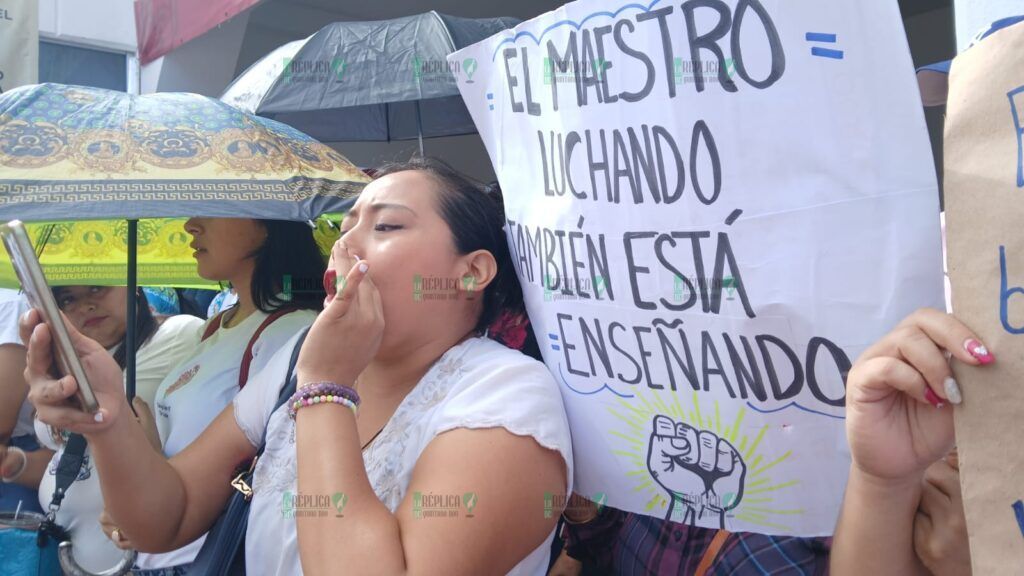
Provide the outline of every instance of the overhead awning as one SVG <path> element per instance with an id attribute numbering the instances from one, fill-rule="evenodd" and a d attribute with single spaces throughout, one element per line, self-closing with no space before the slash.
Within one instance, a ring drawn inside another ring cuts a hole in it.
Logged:
<path id="1" fill-rule="evenodd" d="M 165 55 L 189 41 L 198 37 L 260 2 L 260 0 L 135 0 L 134 4 L 138 47 L 140 62 L 144 65 Z"/>

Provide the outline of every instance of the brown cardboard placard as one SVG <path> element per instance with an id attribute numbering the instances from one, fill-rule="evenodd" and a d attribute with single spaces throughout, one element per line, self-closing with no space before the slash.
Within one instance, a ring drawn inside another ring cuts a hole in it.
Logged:
<path id="1" fill-rule="evenodd" d="M 963 404 L 955 409 L 962 486 L 974 575 L 1024 575 L 1024 487 L 1024 25 L 1020 24 L 998 31 L 957 58 L 952 68 L 945 132 L 945 197 L 949 270 L 954 314 L 977 333 L 997 359 L 994 365 L 977 368 L 954 362 L 954 373 L 963 391 Z"/>

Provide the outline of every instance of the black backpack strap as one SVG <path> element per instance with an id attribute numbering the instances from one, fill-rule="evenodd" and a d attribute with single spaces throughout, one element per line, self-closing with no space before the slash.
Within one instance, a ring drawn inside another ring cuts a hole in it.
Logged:
<path id="1" fill-rule="evenodd" d="M 275 412 L 294 395 L 297 385 L 297 377 L 294 372 L 301 349 L 309 330 L 308 326 L 302 330 L 293 348 L 286 375 L 285 383 L 280 392 L 274 408 L 271 413 Z M 247 501 L 252 497 L 251 480 L 257 461 L 263 454 L 266 443 L 266 437 L 269 427 L 269 421 L 264 430 L 263 437 L 254 458 L 240 466 L 236 471 L 236 476 L 231 484 Z"/>
<path id="2" fill-rule="evenodd" d="M 286 376 L 286 383 L 280 393 L 274 408 L 275 411 L 287 402 L 294 394 L 297 388 L 297 376 L 295 373 L 295 368 L 304 342 L 311 327 L 306 327 L 301 332 L 292 352 Z M 265 429 L 262 443 L 257 452 L 257 456 L 262 454 L 265 447 L 267 430 Z"/>
<path id="3" fill-rule="evenodd" d="M 254 458 L 231 483 L 237 491 L 230 496 L 223 513 L 208 533 L 207 538 L 189 570 L 188 575 L 216 576 L 239 575 L 245 574 L 244 542 L 252 493 L 250 486 L 257 459 L 263 454 L 266 442 L 266 429 L 261 443 Z M 301 348 L 310 328 L 305 328 L 301 333 L 292 351 L 284 386 L 280 392 L 274 411 L 284 404 L 294 394 L 297 384 L 297 377 L 294 373 Z"/>
<path id="4" fill-rule="evenodd" d="M 67 491 L 80 474 L 87 447 L 87 441 L 83 435 L 72 433 L 67 439 L 64 451 L 57 465 L 55 488 L 51 501 L 50 506 L 59 508 Z"/>
<path id="5" fill-rule="evenodd" d="M 37 545 L 41 548 L 47 547 L 49 537 L 59 542 L 69 541 L 69 535 L 65 529 L 56 523 L 56 515 L 68 490 L 78 477 L 85 459 L 85 452 L 87 448 L 87 441 L 83 435 L 71 433 L 65 444 L 64 450 L 58 462 L 55 477 L 55 487 L 45 520 L 41 523 L 37 533 Z"/>

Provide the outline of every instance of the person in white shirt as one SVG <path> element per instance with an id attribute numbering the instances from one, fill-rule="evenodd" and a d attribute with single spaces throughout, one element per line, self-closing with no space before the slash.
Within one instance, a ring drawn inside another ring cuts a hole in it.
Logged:
<path id="1" fill-rule="evenodd" d="M 191 350 L 198 341 L 202 320 L 191 316 L 177 316 L 159 320 L 153 317 L 140 288 L 136 321 L 137 396 L 133 404 L 145 426 L 150 429 L 149 438 L 158 445 L 157 433 L 147 404 L 152 402 L 156 386 L 164 378 L 171 367 Z M 115 566 L 122 559 L 122 553 L 104 534 L 99 519 L 104 506 L 99 482 L 87 448 L 82 467 L 75 482 L 69 487 L 56 518 L 57 523 L 69 531 L 77 564 L 92 572 L 99 572 Z M 53 287 L 54 300 L 72 326 L 96 341 L 110 352 L 119 367 L 124 368 L 127 355 L 123 343 L 127 329 L 127 289 L 123 287 L 93 286 Z M 56 469 L 63 453 L 67 433 L 36 420 L 34 434 L 45 448 L 27 455 L 21 472 L 16 480 L 20 485 L 38 492 L 32 500 L 44 510 L 50 504 L 54 490 Z"/>
<path id="2" fill-rule="evenodd" d="M 266 450 L 256 465 L 245 552 L 247 570 L 262 574 L 545 574 L 559 509 L 544 513 L 544 500 L 571 492 L 573 472 L 570 434 L 559 390 L 545 365 L 481 336 L 502 308 L 522 309 L 522 296 L 504 234 L 500 195 L 471 183 L 440 162 L 420 159 L 381 170 L 346 217 L 328 269 L 326 306 L 304 341 L 295 374 L 300 390 L 322 380 L 356 389 L 361 399 L 358 412 L 334 400 L 300 407 L 291 419 L 289 404 L 274 408 L 297 337 L 284 344 L 265 367 L 192 445 L 167 462 L 153 455 L 112 390 L 110 363 L 96 344 L 76 333 L 71 337 L 84 357 L 102 407 L 98 419 L 63 404 L 75 386 L 49 377 L 41 366 L 50 358 L 48 333 L 33 313 L 22 324 L 23 333 L 34 331 L 28 373 L 40 419 L 65 422 L 87 436 L 97 452 L 104 490 L 126 495 L 108 506 L 117 528 L 141 549 L 164 550 L 191 541 L 210 528 L 228 500 L 236 467 L 253 457 L 266 434 Z"/>
<path id="3" fill-rule="evenodd" d="M 191 315 L 155 316 L 142 289 L 138 290 L 136 318 L 136 396 L 147 408 L 153 405 L 157 387 L 174 365 L 198 343 L 203 320 Z M 79 331 L 97 341 L 107 349 L 119 365 L 126 366 L 127 351 L 123 345 L 127 326 L 127 289 L 123 287 L 97 286 L 65 286 L 51 289 L 58 307 Z"/>
<path id="4" fill-rule="evenodd" d="M 38 450 L 39 446 L 33 434 L 32 423 L 32 406 L 26 399 L 28 388 L 24 380 L 26 350 L 18 335 L 18 320 L 29 308 L 26 298 L 16 290 L 0 289 L 0 481 L 0 511 L 25 511 L 42 512 L 35 500 L 34 493 L 31 489 L 15 483 L 15 478 L 24 473 L 28 453 Z M 9 452 L 13 457 L 7 458 Z"/>
<path id="5" fill-rule="evenodd" d="M 164 455 L 171 458 L 190 445 L 232 400 L 251 375 L 260 370 L 286 341 L 313 322 L 322 306 L 325 264 L 309 226 L 303 222 L 239 219 L 191 218 L 184 228 L 192 235 L 199 276 L 211 280 L 229 282 L 238 297 L 235 305 L 207 321 L 190 353 L 172 368 L 154 391 L 154 414 Z M 202 545 L 203 537 L 179 549 L 160 554 L 139 554 L 135 574 L 172 574 L 181 572 L 195 557 Z M 131 541 L 117 542 L 123 548 L 131 547 Z M 120 530 L 115 536 L 122 540 Z"/>
<path id="6" fill-rule="evenodd" d="M 173 366 L 190 353 L 198 343 L 203 321 L 193 316 L 180 315 L 163 318 L 154 317 L 140 288 L 136 320 L 136 395 L 133 405 L 155 448 L 159 450 L 159 440 L 149 407 L 152 403 L 156 388 Z M 104 505 L 99 479 L 87 447 L 82 467 L 75 482 L 69 487 L 56 518 L 58 524 L 70 532 L 76 564 L 90 572 L 97 573 L 114 567 L 123 559 L 123 553 L 106 536 L 99 521 Z M 126 364 L 127 352 L 123 345 L 127 324 L 127 289 L 123 287 L 89 286 L 54 287 L 53 292 L 59 307 L 74 327 L 103 345 L 122 369 Z M 38 501 L 45 509 L 50 504 L 55 488 L 57 467 L 64 450 L 67 434 L 36 421 L 35 434 L 52 456 L 40 466 L 36 463 L 27 470 L 23 481 L 34 482 L 38 489 Z"/>

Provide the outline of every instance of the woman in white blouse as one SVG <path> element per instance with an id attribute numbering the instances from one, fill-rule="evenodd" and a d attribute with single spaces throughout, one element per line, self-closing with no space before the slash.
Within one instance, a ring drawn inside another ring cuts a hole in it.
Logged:
<path id="1" fill-rule="evenodd" d="M 310 228 L 305 222 L 217 218 L 191 218 L 185 222 L 185 231 L 191 235 L 198 275 L 202 278 L 230 283 L 238 295 L 237 303 L 206 322 L 188 355 L 179 360 L 156 387 L 153 400 L 154 414 L 163 456 L 173 457 L 197 439 L 248 382 L 248 375 L 261 370 L 285 342 L 312 323 L 322 306 L 323 292 L 319 284 L 324 271 L 324 261 Z M 159 554 L 139 553 L 133 573 L 137 576 L 173 576 L 184 573 L 203 545 L 201 537 L 185 546 Z M 116 526 L 104 517 L 106 533 L 122 548 L 135 547 Z"/>
<path id="2" fill-rule="evenodd" d="M 106 493 L 119 495 L 107 507 L 120 532 L 142 550 L 167 550 L 191 541 L 210 528 L 228 499 L 235 468 L 252 457 L 266 431 L 267 449 L 257 463 L 246 544 L 246 566 L 262 574 L 544 574 L 559 511 L 544 510 L 545 495 L 570 493 L 572 478 L 571 442 L 559 390 L 544 365 L 481 336 L 488 324 L 502 308 L 522 306 L 522 298 L 504 235 L 500 196 L 475 186 L 438 161 L 418 160 L 382 170 L 343 223 L 344 235 L 334 248 L 327 278 L 328 297 L 303 346 L 296 371 L 299 386 L 326 381 L 355 388 L 362 399 L 358 415 L 339 403 L 301 407 L 291 420 L 287 406 L 274 410 L 293 345 L 287 343 L 198 439 L 168 463 L 147 451 L 144 438 L 112 384 L 115 369 L 96 344 L 74 334 L 102 408 L 96 417 L 72 409 L 63 402 L 76 389 L 72 378 L 51 379 L 43 366 L 50 358 L 48 332 L 33 313 L 22 323 L 23 335 L 31 334 L 29 370 L 32 397 L 42 419 L 82 431 L 92 444 Z M 332 271 L 345 280 L 336 293 Z"/>
<path id="3" fill-rule="evenodd" d="M 174 354 L 143 348 L 138 351 L 139 369 L 138 394 L 153 406 L 154 430 L 146 430 L 156 456 L 172 457 L 191 443 L 231 401 L 248 379 L 246 374 L 260 370 L 286 341 L 312 323 L 322 305 L 324 291 L 318 285 L 326 267 L 309 226 L 303 222 L 218 218 L 190 218 L 185 224 L 185 231 L 191 234 L 198 275 L 205 279 L 229 282 L 239 293 L 238 303 L 204 324 L 196 318 L 189 343 Z M 124 306 L 108 302 L 111 289 L 80 287 L 55 294 L 75 328 L 108 349 L 115 358 L 123 357 L 122 349 L 113 349 L 118 318 L 123 324 Z M 90 551 L 109 553 L 114 547 L 135 548 L 101 511 L 124 492 L 100 494 L 101 483 L 93 479 L 89 486 L 72 485 L 71 492 L 96 495 L 73 504 L 65 500 L 65 507 L 78 509 L 79 524 L 98 529 L 101 522 L 110 541 L 86 547 Z M 184 573 L 202 546 L 201 537 L 183 546 L 157 554 L 139 553 L 133 573 L 139 576 L 160 576 Z M 90 463 L 94 465 L 100 460 L 90 442 Z M 140 307 L 140 317 L 149 315 L 148 306 Z M 141 414 L 150 414 L 148 406 L 137 406 Z"/>
<path id="4" fill-rule="evenodd" d="M 148 429 L 150 442 L 159 450 L 159 441 L 149 408 L 157 386 L 175 364 L 190 353 L 198 342 L 203 320 L 192 316 L 182 315 L 160 319 L 154 318 L 140 289 L 137 310 L 136 331 L 137 395 L 133 404 Z M 58 524 L 69 531 L 76 561 L 80 567 L 94 573 L 110 569 L 122 560 L 123 554 L 103 533 L 99 519 L 104 506 L 99 480 L 87 448 L 79 475 L 69 488 L 56 518 Z M 123 368 L 127 360 L 123 342 L 127 328 L 127 289 L 123 287 L 91 286 L 54 287 L 54 298 L 72 326 L 108 350 L 119 367 Z M 44 510 L 50 504 L 55 488 L 57 466 L 65 448 L 66 433 L 36 420 L 34 433 L 45 449 L 28 454 L 23 471 L 16 481 L 38 491 L 38 502 Z"/>

